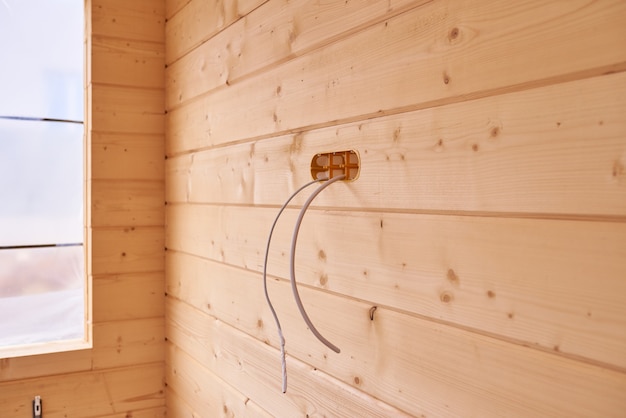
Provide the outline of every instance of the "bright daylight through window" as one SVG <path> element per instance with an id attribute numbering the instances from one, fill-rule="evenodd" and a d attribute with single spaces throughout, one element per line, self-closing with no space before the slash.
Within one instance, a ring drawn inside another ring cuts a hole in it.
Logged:
<path id="1" fill-rule="evenodd" d="M 83 196 L 84 192 L 83 133 L 84 0 L 0 0 L 0 52 L 2 56 L 0 71 L 0 355 L 10 347 L 40 347 L 27 353 L 57 351 L 53 346 L 63 341 L 81 342 L 86 339 L 86 286 L 84 259 Z"/>

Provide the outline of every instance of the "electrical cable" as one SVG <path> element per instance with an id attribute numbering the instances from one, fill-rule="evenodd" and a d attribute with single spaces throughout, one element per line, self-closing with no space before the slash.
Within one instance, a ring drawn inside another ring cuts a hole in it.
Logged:
<path id="1" fill-rule="evenodd" d="M 294 229 L 291 246 L 290 265 L 290 278 L 293 294 L 300 312 L 304 320 L 313 334 L 325 345 L 336 353 L 340 353 L 340 349 L 322 336 L 312 323 L 307 314 L 300 298 L 296 283 L 295 272 L 295 256 L 297 240 L 300 227 L 304 216 L 308 208 L 317 195 L 326 188 L 335 182 L 344 179 L 346 175 L 339 175 L 332 178 L 317 188 L 306 201 L 301 210 Z"/>
<path id="2" fill-rule="evenodd" d="M 270 299 L 267 287 L 267 268 L 270 246 L 273 232 L 278 221 L 281 215 L 291 200 L 303 190 L 308 187 L 325 179 L 316 179 L 304 185 L 294 192 L 286 201 L 280 209 L 271 227 L 267 242 L 263 270 L 263 283 L 266 300 L 274 318 L 278 331 L 280 342 L 282 373 L 282 392 L 286 394 L 287 384 L 286 360 L 285 349 L 285 341 L 277 314 Z"/>
<path id="3" fill-rule="evenodd" d="M 299 230 L 305 213 L 312 202 L 318 194 L 333 183 L 340 180 L 344 179 L 346 175 L 340 175 L 329 179 L 316 179 L 302 186 L 291 195 L 282 206 L 277 214 L 271 227 L 267 242 L 263 270 L 263 283 L 266 300 L 273 316 L 277 327 L 280 343 L 282 375 L 282 392 L 286 394 L 287 384 L 286 355 L 285 350 L 285 339 L 283 335 L 282 328 L 277 314 L 270 299 L 267 287 L 267 267 L 272 236 L 276 225 L 281 215 L 293 198 L 306 188 L 314 184 L 323 181 L 327 181 L 315 190 L 307 200 L 303 206 L 296 222 L 292 238 L 290 264 L 290 279 L 293 293 L 299 310 L 304 320 L 311 331 L 322 343 L 335 352 L 339 353 L 340 349 L 322 336 L 312 323 L 305 310 L 299 295 L 296 284 L 295 273 L 295 252 Z"/>

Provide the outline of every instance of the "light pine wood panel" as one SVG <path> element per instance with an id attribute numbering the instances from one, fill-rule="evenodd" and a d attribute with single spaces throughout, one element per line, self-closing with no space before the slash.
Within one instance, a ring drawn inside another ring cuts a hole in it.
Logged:
<path id="1" fill-rule="evenodd" d="M 92 373 L 79 373 L 23 380 L 18 382 L 0 383 L 0 416 L 7 417 L 32 416 L 31 401 L 37 391 L 44 401 L 44 409 L 46 418 L 67 417 L 69 411 L 76 416 L 87 418 L 123 413 L 132 415 L 134 410 L 141 410 L 159 408 L 163 406 L 163 363 L 157 363 L 138 367 L 115 369 Z"/>
<path id="2" fill-rule="evenodd" d="M 132 411 L 132 416 L 129 417 L 129 412 L 125 412 L 117 413 L 112 415 L 108 415 L 100 418 L 163 418 L 167 416 L 166 411 L 164 406 L 159 408 L 154 408 L 143 410 L 136 410 Z"/>
<path id="3" fill-rule="evenodd" d="M 93 356 L 91 350 L 80 350 L 76 351 L 61 352 L 49 354 L 7 358 L 0 359 L 0 382 L 7 382 L 36 377 L 82 372 L 91 370 Z M 29 394 L 24 396 L 28 397 L 32 395 L 32 390 Z"/>
<path id="4" fill-rule="evenodd" d="M 548 84 L 560 80 L 595 75 L 626 68 L 626 49 L 621 47 L 626 41 L 626 5 L 623 1 L 549 3 L 537 1 L 518 2 L 514 6 L 495 1 L 476 2 L 467 7 L 449 7 L 446 1 L 435 1 L 379 24 L 348 38 L 225 89 L 221 89 L 168 113 L 168 150 L 170 154 L 321 125 L 331 124 L 335 121 L 377 116 L 386 112 L 425 107 L 527 86 Z M 542 65 L 520 65 L 538 62 Z"/>
<path id="5" fill-rule="evenodd" d="M 91 35 L 96 36 L 106 36 L 117 39 L 163 42 L 165 35 L 164 31 L 165 19 L 164 15 L 165 7 L 165 1 L 145 0 L 134 0 L 130 3 L 126 0 L 88 0 L 91 7 L 91 19 L 90 23 Z"/>
<path id="6" fill-rule="evenodd" d="M 409 209 L 428 210 L 619 216 L 626 215 L 626 126 L 626 97 L 626 72 L 598 77 L 391 116 L 210 150 L 168 159 L 166 165 L 168 182 L 166 194 L 168 202 L 223 202 L 241 204 L 281 204 L 288 192 L 311 180 L 309 167 L 312 157 L 319 152 L 353 149 L 360 154 L 361 170 L 359 178 L 348 186 L 336 186 L 320 195 L 315 204 L 361 208 Z"/>
<path id="7" fill-rule="evenodd" d="M 140 226 L 154 226 L 163 225 L 165 208 L 164 201 L 164 181 L 103 180 L 93 180 L 91 200 L 92 210 L 92 223 L 94 227 L 131 225 Z"/>
<path id="8" fill-rule="evenodd" d="M 626 280 L 626 223 L 589 222 L 358 212 L 327 212 L 309 211 L 301 228 L 296 262 L 299 281 L 311 286 L 472 328 L 561 352 L 616 366 L 626 370 Z M 174 205 L 169 208 L 168 248 L 258 272 L 262 272 L 266 238 L 277 210 Z M 271 274 L 288 280 L 291 237 L 297 211 L 287 211 L 274 233 L 269 270 Z M 209 277 L 213 264 L 176 254 L 170 254 L 167 275 L 182 281 L 186 274 L 196 277 Z M 239 274 L 225 267 L 218 270 L 228 272 L 229 277 Z"/>
<path id="9" fill-rule="evenodd" d="M 129 320 L 113 322 L 95 323 L 94 330 L 93 369 L 95 370 L 149 363 L 155 363 L 164 361 L 164 321 L 163 317 L 149 319 Z"/>
<path id="10" fill-rule="evenodd" d="M 191 0 L 168 0 L 166 1 L 165 2 L 165 16 L 167 20 L 171 19 L 173 15 L 174 15 L 181 10 L 184 6 L 188 4 Z"/>
<path id="11" fill-rule="evenodd" d="M 403 0 L 394 0 L 389 2 L 371 1 L 331 2 L 313 2 L 309 0 L 301 0 L 295 1 L 281 0 L 268 2 L 206 41 L 189 53 L 167 67 L 166 75 L 167 94 L 166 106 L 169 110 L 202 93 L 227 84 L 231 85 L 241 78 L 270 66 L 291 59 L 315 48 L 331 43 L 345 35 L 384 19 L 398 14 L 411 7 L 416 7 L 427 1 Z"/>
<path id="12" fill-rule="evenodd" d="M 141 134 L 164 134 L 164 91 L 156 89 L 140 89 L 115 86 L 93 85 L 90 87 L 92 100 L 91 113 L 92 129 L 97 132 L 107 132 Z M 92 159 L 98 158 L 92 155 Z"/>
<path id="13" fill-rule="evenodd" d="M 164 179 L 164 139 L 162 134 L 147 135 L 137 134 L 93 133 L 91 139 L 91 179 L 134 180 L 147 180 Z"/>
<path id="14" fill-rule="evenodd" d="M 129 320 L 145 318 L 164 317 L 163 295 L 164 291 L 164 272 L 141 272 L 139 273 L 100 275 L 93 277 L 93 315 L 95 323 L 110 321 Z"/>
<path id="15" fill-rule="evenodd" d="M 94 348 L 90 349 L 34 356 L 17 357 L 0 360 L 0 382 L 14 381 L 45 376 L 52 376 L 94 370 L 101 370 L 148 363 L 162 362 L 164 358 L 164 318 L 156 318 L 128 321 L 106 322 L 97 322 L 94 327 Z"/>
<path id="16" fill-rule="evenodd" d="M 164 267 L 164 240 L 163 227 L 137 227 L 130 226 L 126 227 L 100 228 L 94 230 L 91 244 L 92 252 L 92 274 L 97 275 L 117 273 L 133 273 L 162 271 Z"/>
<path id="17" fill-rule="evenodd" d="M 178 328 L 179 337 L 170 333 L 172 342 L 183 345 L 198 361 L 214 366 L 225 380 L 232 382 L 252 399 L 263 399 L 274 408 L 260 404 L 276 416 L 289 409 L 284 402 L 304 388 L 309 396 L 315 396 L 313 404 L 318 412 L 327 398 L 316 385 L 333 385 L 337 399 L 364 391 L 413 415 L 440 416 L 620 416 L 626 406 L 626 398 L 622 395 L 626 384 L 626 375 L 550 354 L 380 308 L 376 310 L 373 322 L 369 316 L 369 305 L 337 297 L 320 297 L 304 288 L 302 295 L 318 327 L 343 350 L 341 354 L 331 353 L 311 336 L 303 323 L 293 329 L 291 322 L 295 309 L 288 314 L 281 310 L 287 343 L 290 390 L 285 398 L 280 392 L 280 365 L 278 351 L 249 336 L 243 336 L 221 321 L 210 316 L 200 316 L 181 302 L 168 301 L 169 326 Z M 371 409 L 355 415 L 352 410 L 345 416 L 394 416 L 370 404 Z M 272 294 L 280 301 L 291 291 L 286 284 Z M 358 388 L 340 385 L 324 373 L 339 376 L 341 380 Z M 353 406 L 345 398 L 342 405 L 346 408 Z M 291 415 L 303 415 L 307 410 L 296 411 Z M 306 359 L 310 366 L 302 364 L 296 359 Z M 355 406 L 364 407 L 366 402 L 360 401 Z"/>
<path id="18" fill-rule="evenodd" d="M 399 411 L 363 393 L 322 374 L 315 369 L 289 357 L 288 366 L 290 370 L 290 384 L 287 394 L 282 394 L 280 387 L 280 368 L 272 364 L 277 354 L 274 350 L 246 335 L 238 332 L 219 320 L 196 311 L 182 302 L 168 299 L 167 306 L 170 323 L 168 339 L 182 349 L 187 350 L 191 356 L 219 375 L 228 383 L 238 388 L 248 397 L 273 416 L 336 416 L 349 417 L 406 416 Z"/>
<path id="19" fill-rule="evenodd" d="M 114 38 L 106 36 L 94 36 L 91 41 L 91 79 L 92 83 L 138 87 L 157 88 L 162 89 L 164 84 L 164 43 L 148 42 Z"/>
<path id="20" fill-rule="evenodd" d="M 250 0 L 234 1 L 212 0 L 191 0 L 185 7 L 169 19 L 165 27 L 165 33 L 167 42 L 166 55 L 166 63 L 171 63 L 220 31 L 268 0 Z"/>
<path id="21" fill-rule="evenodd" d="M 31 400 L 35 394 L 43 396 L 45 417 L 163 417 L 165 413 L 163 386 L 164 371 L 163 240 L 163 214 L 156 216 L 146 207 L 157 203 L 147 196 L 163 195 L 164 105 L 164 53 L 164 2 L 148 0 L 131 1 L 86 1 L 86 119 L 86 176 L 88 197 L 95 196 L 98 201 L 96 207 L 86 206 L 88 254 L 86 268 L 87 272 L 134 271 L 130 274 L 97 275 L 93 281 L 94 315 L 94 349 L 0 360 L 0 417 L 31 416 Z M 117 261 L 98 258 L 98 249 L 109 255 L 132 247 L 128 255 L 144 259 L 121 267 Z M 148 222 L 136 216 L 159 218 L 156 229 L 136 233 L 130 225 Z M 153 242 L 158 243 L 159 250 L 154 250 L 156 263 L 144 262 L 152 257 L 140 252 L 145 248 L 150 249 Z M 101 225 L 118 224 L 116 229 L 93 229 L 92 219 Z M 140 203 L 134 206 L 123 199 L 136 196 Z M 96 260 L 95 270 L 91 264 L 91 259 Z"/>
<path id="22" fill-rule="evenodd" d="M 167 386 L 166 391 L 173 391 L 183 402 L 195 415 L 200 417 L 209 416 L 219 416 L 223 413 L 224 409 L 228 410 L 228 406 L 222 403 L 221 397 L 219 393 L 220 389 L 225 383 L 212 373 L 204 369 L 201 364 L 179 352 L 173 353 L 172 347 L 168 336 L 168 341 L 166 345 L 166 356 L 165 379 Z M 170 335 L 170 327 L 168 326 L 167 334 Z"/>
<path id="23" fill-rule="evenodd" d="M 163 269 L 163 206 L 164 84 L 164 2 L 143 0 L 132 2 L 115 1 L 92 1 L 91 36 L 89 40 L 90 65 L 87 82 L 89 98 L 90 179 L 91 201 L 89 212 L 92 258 L 90 272 L 94 275 L 94 302 L 94 348 L 92 352 L 93 377 L 103 376 L 104 391 L 94 390 L 92 396 L 110 407 L 110 411 L 96 412 L 93 416 L 164 416 L 164 366 Z M 121 376 L 118 371 L 131 370 L 142 364 L 152 364 L 134 375 Z M 89 416 L 71 404 L 62 409 L 78 416 Z M 112 400 L 117 398 L 129 400 L 117 405 Z M 129 398 L 121 398 L 121 394 L 130 394 Z M 119 258 L 109 258 L 113 254 L 119 254 Z"/>
<path id="24" fill-rule="evenodd" d="M 625 141 L 626 39 L 626 4 L 618 1 L 549 3 L 527 0 L 511 5 L 495 1 L 367 2 L 262 2 L 246 15 L 233 12 L 244 3 L 229 3 L 222 9 L 211 0 L 171 1 L 167 29 L 167 122 L 166 201 L 167 376 L 173 401 L 170 413 L 204 417 L 206 407 L 225 417 L 237 408 L 219 409 L 219 381 L 275 416 L 397 416 L 389 405 L 416 416 L 621 416 L 626 409 L 625 317 L 626 237 Z M 279 203 L 309 178 L 309 161 L 316 152 L 351 148 L 359 151 L 364 166 L 359 179 L 350 185 L 338 184 L 323 192 L 305 219 L 300 238 L 297 269 L 304 303 L 320 331 L 343 349 L 340 355 L 331 352 L 313 338 L 295 309 L 287 277 L 288 244 L 296 211 L 288 209 L 277 231 L 270 259 L 270 291 L 285 329 L 290 375 L 289 393 L 281 395 L 278 338 L 260 283 L 265 240 Z"/>
<path id="25" fill-rule="evenodd" d="M 237 391 L 198 362 L 170 343 L 167 343 L 167 358 L 175 359 L 175 364 L 166 364 L 166 380 L 169 390 L 173 390 L 190 405 L 198 416 L 207 417 L 216 417 L 220 416 L 231 417 L 264 417 L 269 418 L 271 415 L 261 409 L 256 403 Z"/>
<path id="26" fill-rule="evenodd" d="M 168 416 L 179 417 L 197 418 L 201 418 L 202 416 L 191 408 L 184 400 L 179 397 L 171 387 L 167 386 L 166 389 L 166 398 L 167 412 Z"/>

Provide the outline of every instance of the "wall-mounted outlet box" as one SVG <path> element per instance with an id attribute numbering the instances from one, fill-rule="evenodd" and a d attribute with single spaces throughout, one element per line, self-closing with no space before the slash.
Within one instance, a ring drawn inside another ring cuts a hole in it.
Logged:
<path id="1" fill-rule="evenodd" d="M 345 151 L 339 151 L 315 154 L 311 161 L 311 174 L 313 178 L 317 180 L 322 179 L 330 179 L 336 176 L 345 175 L 345 181 L 353 181 L 358 178 L 360 171 L 360 159 L 358 153 L 352 149 Z"/>

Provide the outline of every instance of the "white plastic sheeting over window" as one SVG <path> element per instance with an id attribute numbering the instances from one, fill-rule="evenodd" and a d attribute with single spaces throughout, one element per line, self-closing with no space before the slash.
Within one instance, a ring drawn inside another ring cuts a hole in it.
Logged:
<path id="1" fill-rule="evenodd" d="M 84 0 L 0 0 L 0 50 L 2 54 L 0 69 L 0 347 L 66 340 L 84 339 L 85 330 L 85 288 L 83 230 L 83 195 L 84 185 L 83 140 Z"/>

